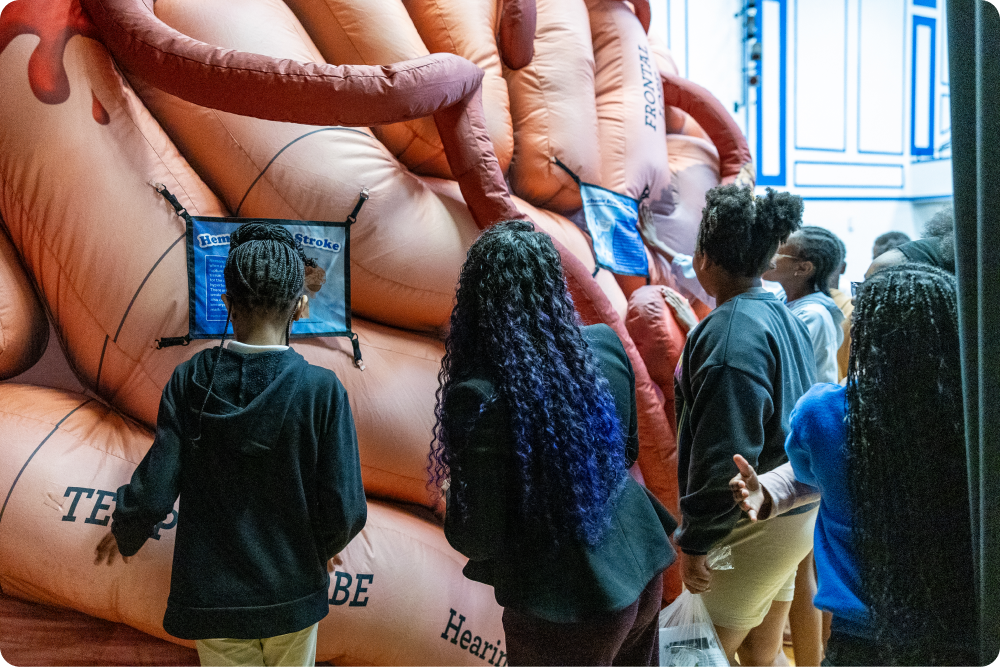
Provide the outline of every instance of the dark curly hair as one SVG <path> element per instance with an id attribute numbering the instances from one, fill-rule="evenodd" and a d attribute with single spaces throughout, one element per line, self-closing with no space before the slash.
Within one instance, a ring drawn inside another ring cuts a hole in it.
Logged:
<path id="1" fill-rule="evenodd" d="M 548 235 L 534 231 L 530 222 L 514 220 L 499 223 L 484 232 L 470 249 L 462 269 L 441 369 L 429 466 L 432 488 L 438 488 L 450 474 L 450 509 L 466 520 L 467 489 L 462 475 L 465 435 L 471 426 L 447 410 L 453 385 L 475 373 L 486 374 L 496 387 L 495 400 L 507 406 L 517 486 L 508 491 L 525 525 L 534 526 L 553 538 L 553 548 L 562 541 L 576 539 L 593 546 L 610 525 L 610 510 L 628 475 L 624 435 L 607 382 L 585 340 L 564 279 L 560 257 Z"/>
<path id="2" fill-rule="evenodd" d="M 846 396 L 848 412 L 847 471 L 854 517 L 853 536 L 864 601 L 871 611 L 877 642 L 885 647 L 885 664 L 979 664 L 966 662 L 975 627 L 972 550 L 959 352 L 956 280 L 945 271 L 926 265 L 909 263 L 887 268 L 871 276 L 856 295 Z"/>
<path id="3" fill-rule="evenodd" d="M 779 245 L 801 226 L 803 206 L 801 197 L 767 188 L 765 196 L 755 198 L 751 189 L 733 184 L 713 188 L 707 192 L 696 247 L 715 263 L 735 276 L 758 277 L 764 273 Z"/>
<path id="4" fill-rule="evenodd" d="M 942 262 L 942 268 L 951 273 L 955 272 L 956 253 L 955 248 L 955 235 L 953 210 L 951 206 L 946 206 L 940 210 L 925 224 L 923 238 L 938 238 L 939 251 Z"/>
<path id="5" fill-rule="evenodd" d="M 832 232 L 824 228 L 816 226 L 803 226 L 793 234 L 793 239 L 798 249 L 798 254 L 801 259 L 812 262 L 815 270 L 810 278 L 810 285 L 813 292 L 818 290 L 829 296 L 829 280 L 834 271 L 838 271 L 845 255 L 844 247 L 839 238 Z"/>

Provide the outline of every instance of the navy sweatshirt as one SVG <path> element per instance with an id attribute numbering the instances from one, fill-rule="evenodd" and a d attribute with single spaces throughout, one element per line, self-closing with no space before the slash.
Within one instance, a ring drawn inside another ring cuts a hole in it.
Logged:
<path id="1" fill-rule="evenodd" d="M 205 394 L 218 348 L 201 352 L 178 366 L 162 394 L 154 443 L 127 484 L 118 490 L 112 528 L 123 556 L 136 553 L 180 496 L 170 590 L 163 629 L 182 639 L 234 638 L 241 639 L 265 638 L 302 630 L 327 615 L 329 579 L 326 564 L 363 528 L 367 515 L 355 429 L 346 391 L 333 372 L 310 364 L 294 350 L 245 353 L 222 349 L 208 401 Z"/>
<path id="2" fill-rule="evenodd" d="M 738 472 L 732 456 L 741 453 L 761 474 L 787 462 L 784 445 L 789 428 L 789 416 L 796 402 L 815 382 L 815 366 L 812 345 L 805 325 L 768 291 L 758 287 L 731 299 L 711 312 L 689 335 L 674 379 L 678 424 L 678 475 L 682 523 L 675 540 L 684 553 L 703 554 L 732 530 L 741 515 L 727 483 Z"/>

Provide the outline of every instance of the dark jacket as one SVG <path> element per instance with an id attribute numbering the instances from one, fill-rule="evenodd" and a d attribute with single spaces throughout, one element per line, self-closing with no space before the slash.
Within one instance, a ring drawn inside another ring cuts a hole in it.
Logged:
<path id="1" fill-rule="evenodd" d="M 325 564 L 364 527 L 367 512 L 354 425 L 346 391 L 333 372 L 309 364 L 294 350 L 251 353 L 221 352 L 207 403 L 206 390 L 218 348 L 202 352 L 178 366 L 162 394 L 154 443 L 127 485 L 119 488 L 112 526 L 122 555 L 135 554 L 180 498 L 170 591 L 163 627 L 170 635 L 186 639 L 270 637 L 302 630 L 328 614 L 329 575 Z"/>
<path id="2" fill-rule="evenodd" d="M 762 288 L 755 288 L 720 305 L 690 332 L 674 379 L 678 424 L 678 475 L 682 524 L 675 541 L 685 553 L 704 554 L 731 531 L 741 515 L 727 483 L 738 471 L 732 457 L 739 453 L 762 474 L 788 461 L 783 443 L 789 430 L 789 416 L 796 402 L 815 382 L 815 364 L 811 342 L 805 325 L 779 300 Z"/>
<path id="3" fill-rule="evenodd" d="M 509 409 L 502 400 L 496 399 L 494 386 L 488 378 L 480 375 L 454 385 L 444 408 L 474 422 L 463 447 L 463 480 L 467 485 L 467 520 L 462 522 L 450 506 L 444 528 L 450 544 L 470 559 L 463 572 L 468 578 L 493 586 L 498 604 L 554 622 L 575 622 L 600 613 L 620 609 L 634 602 L 651 579 L 673 562 L 675 555 L 667 537 L 677 524 L 662 506 L 655 507 L 646 493 L 629 475 L 613 510 L 611 527 L 594 548 L 575 541 L 564 541 L 555 553 L 550 552 L 551 537 L 535 526 L 519 519 L 513 437 L 508 425 Z M 608 380 L 622 428 L 627 433 L 626 452 L 630 465 L 638 456 L 638 432 L 633 369 L 618 338 L 607 325 L 583 327 L 583 336 L 598 360 L 601 372 Z"/>

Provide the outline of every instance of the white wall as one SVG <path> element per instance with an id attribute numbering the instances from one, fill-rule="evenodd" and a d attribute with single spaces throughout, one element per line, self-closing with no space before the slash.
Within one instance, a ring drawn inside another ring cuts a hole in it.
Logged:
<path id="1" fill-rule="evenodd" d="M 859 280 L 870 261 L 872 240 L 884 231 L 899 230 L 918 238 L 924 222 L 951 197 L 950 125 L 945 13 L 945 0 L 758 0 L 758 33 L 764 52 L 761 88 L 750 88 L 746 106 L 733 110 L 743 101 L 742 44 L 743 18 L 734 16 L 743 6 L 742 0 L 652 0 L 653 22 L 650 33 L 665 36 L 683 74 L 711 90 L 731 112 L 748 136 L 758 169 L 758 184 L 796 193 L 806 199 L 805 222 L 831 228 L 848 245 L 848 280 Z"/>

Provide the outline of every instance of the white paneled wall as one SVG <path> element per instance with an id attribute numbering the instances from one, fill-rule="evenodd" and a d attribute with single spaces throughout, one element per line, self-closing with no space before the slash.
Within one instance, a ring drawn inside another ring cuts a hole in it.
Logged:
<path id="1" fill-rule="evenodd" d="M 742 64 L 742 0 L 651 0 L 653 15 L 650 32 L 668 44 L 682 73 L 714 92 L 748 135 L 758 169 L 758 183 L 794 192 L 806 200 L 806 223 L 826 226 L 842 237 L 849 248 L 847 280 L 859 280 L 870 261 L 872 240 L 884 231 L 899 230 L 917 238 L 926 219 L 951 198 L 950 121 L 945 14 L 945 0 L 756 0 L 758 37 L 762 40 L 761 84 L 744 95 Z"/>

